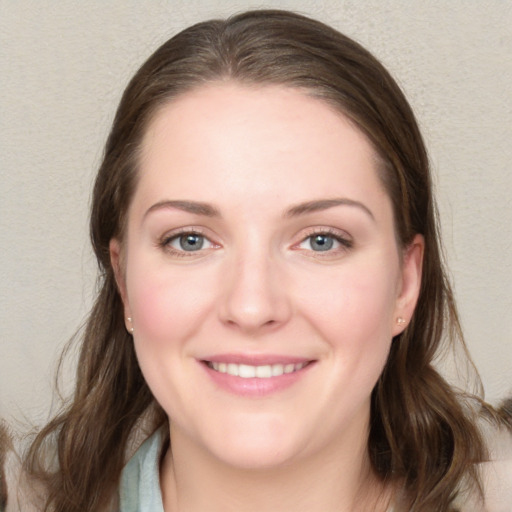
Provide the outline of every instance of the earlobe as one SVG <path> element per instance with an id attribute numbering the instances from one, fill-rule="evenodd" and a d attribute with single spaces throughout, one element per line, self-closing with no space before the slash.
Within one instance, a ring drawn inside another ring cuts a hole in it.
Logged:
<path id="1" fill-rule="evenodd" d="M 395 324 L 393 328 L 393 336 L 401 333 L 408 325 L 413 315 L 417 302 L 421 288 L 423 260 L 425 244 L 423 235 L 417 234 L 404 252 L 403 257 L 401 275 L 401 284 L 396 303 L 395 314 Z"/>

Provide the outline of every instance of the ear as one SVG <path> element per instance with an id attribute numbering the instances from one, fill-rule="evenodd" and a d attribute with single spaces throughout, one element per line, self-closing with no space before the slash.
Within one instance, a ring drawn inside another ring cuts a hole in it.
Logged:
<path id="1" fill-rule="evenodd" d="M 127 330 L 130 331 L 132 326 L 127 319 L 132 317 L 127 296 L 125 276 L 123 265 L 122 250 L 120 241 L 116 239 L 112 239 L 109 244 L 110 259 L 119 293 L 123 302 L 125 322 Z"/>
<path id="2" fill-rule="evenodd" d="M 423 236 L 418 234 L 408 246 L 404 252 L 402 260 L 401 276 L 395 308 L 394 317 L 393 336 L 400 334 L 408 325 L 413 315 L 419 295 L 421 286 L 423 259 L 425 244 Z"/>

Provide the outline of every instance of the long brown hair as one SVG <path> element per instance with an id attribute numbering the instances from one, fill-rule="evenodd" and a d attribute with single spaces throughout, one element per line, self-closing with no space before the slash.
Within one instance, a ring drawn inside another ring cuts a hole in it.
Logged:
<path id="1" fill-rule="evenodd" d="M 444 338 L 465 348 L 450 287 L 443 268 L 427 153 L 413 113 L 399 87 L 379 61 L 357 43 L 324 24 L 290 12 L 261 10 L 244 13 L 225 20 L 204 22 L 188 28 L 162 45 L 144 64 L 129 83 L 120 102 L 94 188 L 90 232 L 100 271 L 99 292 L 84 331 L 74 396 L 63 412 L 39 433 L 30 450 L 25 464 L 30 474 L 44 481 L 47 489 L 46 512 L 82 512 L 102 510 L 110 503 L 118 484 L 128 441 L 139 420 L 151 411 L 153 429 L 169 421 L 154 400 L 139 369 L 132 342 L 124 327 L 123 309 L 109 255 L 109 242 L 114 238 L 122 240 L 129 205 L 136 187 L 139 151 L 143 135 L 156 112 L 175 97 L 204 83 L 229 80 L 248 85 L 277 84 L 297 88 L 330 104 L 359 127 L 371 141 L 380 161 L 379 172 L 393 205 L 398 245 L 405 248 L 417 233 L 424 235 L 425 250 L 421 292 L 416 310 L 409 327 L 394 340 L 385 369 L 372 395 L 371 421 L 368 450 L 372 466 L 383 481 L 402 483 L 404 509 L 417 512 L 449 510 L 463 483 L 468 479 L 479 488 L 474 464 L 486 459 L 485 447 L 469 408 L 432 365 Z M 47 444 L 58 454 L 54 466 L 44 462 Z"/>
<path id="2" fill-rule="evenodd" d="M 7 486 L 5 470 L 4 466 L 7 452 L 10 447 L 10 442 L 8 434 L 7 429 L 1 419 L 0 422 L 0 512 L 4 511 L 6 506 L 8 497 L 7 494 Z"/>

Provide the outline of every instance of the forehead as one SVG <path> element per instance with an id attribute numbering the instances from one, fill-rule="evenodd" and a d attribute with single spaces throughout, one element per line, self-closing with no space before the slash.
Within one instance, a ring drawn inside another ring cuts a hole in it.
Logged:
<path id="1" fill-rule="evenodd" d="M 217 134 L 216 143 L 226 135 L 235 136 L 233 131 L 227 132 L 228 128 L 241 128 L 240 136 L 248 129 L 264 128 L 265 132 L 283 135 L 283 130 L 293 136 L 298 134 L 309 135 L 312 144 L 318 141 L 319 135 L 327 145 L 333 137 L 337 137 L 342 126 L 344 138 L 350 137 L 354 142 L 357 138 L 359 149 L 373 153 L 371 146 L 365 135 L 339 110 L 334 108 L 326 101 L 314 96 L 308 90 L 276 85 L 246 85 L 232 81 L 211 83 L 197 87 L 174 98 L 157 109 L 146 131 L 143 143 L 144 152 L 154 148 L 153 143 L 158 142 L 158 137 L 163 138 L 173 136 L 186 135 L 192 139 L 198 134 L 197 129 L 203 129 L 210 132 L 207 140 L 213 140 L 213 135 Z M 226 130 L 216 131 L 220 125 Z"/>
<path id="2" fill-rule="evenodd" d="M 260 200 L 276 199 L 285 200 L 281 197 L 286 190 L 286 200 L 300 202 L 316 196 L 325 197 L 333 196 L 333 192 L 357 196 L 365 193 L 364 188 L 382 194 L 383 189 L 377 175 L 377 160 L 374 150 L 364 134 L 347 118 L 322 101 L 296 89 L 278 86 L 249 87 L 229 82 L 203 86 L 182 95 L 160 108 L 150 124 L 143 140 L 140 164 L 140 193 L 146 195 L 171 194 L 180 199 L 194 199 L 212 201 L 226 193 L 239 197 L 242 202 L 260 194 Z"/>

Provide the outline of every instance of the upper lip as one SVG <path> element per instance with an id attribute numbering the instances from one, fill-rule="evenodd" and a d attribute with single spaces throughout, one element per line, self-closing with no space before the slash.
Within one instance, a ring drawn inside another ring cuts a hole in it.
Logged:
<path id="1" fill-rule="evenodd" d="M 210 362 L 232 364 L 242 364 L 254 366 L 259 366 L 281 364 L 295 364 L 306 363 L 313 360 L 309 358 L 274 354 L 240 354 L 233 353 L 229 354 L 217 354 L 200 359 L 203 361 Z"/>

